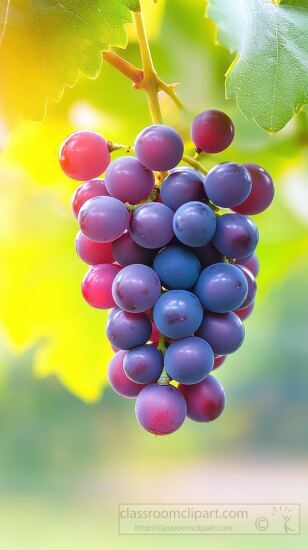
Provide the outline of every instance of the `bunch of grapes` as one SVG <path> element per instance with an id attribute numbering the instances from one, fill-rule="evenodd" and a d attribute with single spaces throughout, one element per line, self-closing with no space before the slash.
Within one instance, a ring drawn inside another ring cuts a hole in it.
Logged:
<path id="1" fill-rule="evenodd" d="M 274 193 L 273 181 L 264 169 L 254 164 L 239 165 L 233 162 L 224 162 L 213 167 L 206 176 L 195 168 L 179 166 L 184 150 L 182 139 L 175 130 L 164 125 L 153 125 L 144 129 L 137 137 L 134 149 L 136 156 L 122 156 L 110 162 L 110 143 L 94 132 L 83 131 L 73 134 L 64 142 L 60 154 L 60 163 L 65 173 L 73 179 L 85 181 L 74 194 L 72 207 L 80 228 L 76 241 L 77 254 L 90 266 L 82 283 L 82 295 L 93 308 L 110 309 L 107 325 L 107 335 L 115 354 L 108 367 L 109 382 L 115 392 L 127 398 L 136 398 L 136 418 L 143 428 L 156 435 L 170 434 L 180 428 L 186 417 L 198 422 L 209 422 L 220 416 L 225 406 L 225 393 L 221 384 L 211 373 L 242 345 L 244 337 L 243 322 L 253 311 L 259 265 L 255 252 L 259 237 L 257 226 L 248 215 L 258 214 L 270 206 Z M 221 111 L 206 110 L 194 119 L 191 131 L 192 139 L 198 152 L 217 153 L 227 148 L 234 138 L 234 126 L 229 117 Z M 97 178 L 105 172 L 104 180 Z"/>

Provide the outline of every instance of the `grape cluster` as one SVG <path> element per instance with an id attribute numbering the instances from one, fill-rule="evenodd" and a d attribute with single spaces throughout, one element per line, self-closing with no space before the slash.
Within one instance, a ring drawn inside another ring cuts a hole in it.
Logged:
<path id="1" fill-rule="evenodd" d="M 81 259 L 90 266 L 82 283 L 82 293 L 86 301 L 95 308 L 110 309 L 106 332 L 115 354 L 108 367 L 109 382 L 115 392 L 127 398 L 136 398 L 136 418 L 147 431 L 157 435 L 171 434 L 182 425 L 186 417 L 199 422 L 209 422 L 220 416 L 225 406 L 225 393 L 221 384 L 211 373 L 242 345 L 244 337 L 243 322 L 253 311 L 259 265 L 255 251 L 259 237 L 256 223 L 249 217 L 266 209 L 273 199 L 274 191 L 272 179 L 264 169 L 254 164 L 241 165 L 233 162 L 224 162 L 213 167 L 206 176 L 195 168 L 179 166 L 184 150 L 182 139 L 175 130 L 164 125 L 153 125 L 144 129 L 137 137 L 134 149 L 136 156 L 123 156 L 110 161 L 110 143 L 94 132 L 82 131 L 71 135 L 64 143 L 60 152 L 60 162 L 65 174 L 77 180 L 88 180 L 75 191 L 72 203 L 73 213 L 78 219 L 80 229 L 76 239 L 76 250 Z M 234 126 L 229 117 L 221 111 L 207 110 L 194 119 L 191 131 L 192 139 L 198 152 L 217 153 L 228 147 L 234 138 Z M 97 179 L 104 172 L 104 179 Z"/>

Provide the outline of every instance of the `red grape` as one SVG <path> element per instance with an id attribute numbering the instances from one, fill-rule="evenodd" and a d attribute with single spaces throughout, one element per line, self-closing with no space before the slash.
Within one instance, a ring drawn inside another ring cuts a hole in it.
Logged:
<path id="1" fill-rule="evenodd" d="M 113 307 L 116 305 L 112 296 L 112 285 L 116 275 L 120 272 L 121 268 L 112 264 L 99 264 L 90 268 L 83 280 L 82 285 L 82 294 L 86 301 L 93 307 L 100 309 L 108 309 Z"/>
<path id="2" fill-rule="evenodd" d="M 208 153 L 217 153 L 227 148 L 231 143 L 234 137 L 234 126 L 232 120 L 224 112 L 217 110 L 207 110 L 196 116 L 192 124 L 191 131 L 192 139 L 198 149 Z"/>
<path id="3" fill-rule="evenodd" d="M 71 178 L 77 180 L 88 180 L 99 177 L 106 169 L 110 162 L 110 153 L 108 148 L 108 144 L 104 137 L 94 132 L 85 130 L 81 130 L 70 135 L 64 142 L 60 150 L 59 157 L 60 165 L 65 174 Z"/>
<path id="4" fill-rule="evenodd" d="M 223 388 L 219 381 L 211 375 L 209 375 L 202 381 L 196 384 L 187 386 L 188 385 L 179 384 L 179 389 L 186 401 L 187 405 L 187 416 L 193 420 L 199 422 L 209 422 L 214 420 L 222 414 L 225 406 L 225 393 Z"/>

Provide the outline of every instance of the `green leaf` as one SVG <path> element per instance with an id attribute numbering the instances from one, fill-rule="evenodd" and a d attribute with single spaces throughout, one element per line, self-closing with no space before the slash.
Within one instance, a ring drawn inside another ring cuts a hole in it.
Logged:
<path id="1" fill-rule="evenodd" d="M 238 106 L 247 119 L 254 119 L 259 126 L 269 132 L 276 132 L 285 126 L 295 113 L 297 113 L 308 100 L 308 0 L 285 0 L 276 5 L 268 0 L 235 0 L 227 2 L 223 0 L 209 0 L 207 15 L 218 24 L 218 41 L 233 51 L 237 51 L 237 56 L 229 68 L 226 77 L 226 98 L 236 98 Z"/>
<path id="2" fill-rule="evenodd" d="M 125 24 L 131 21 L 131 12 L 140 9 L 139 0 L 60 0 L 3 0 L 0 6 L 0 101 L 4 110 L 19 113 L 29 118 L 38 120 L 44 118 L 47 100 L 60 100 L 66 85 L 70 87 L 75 85 L 80 72 L 91 78 L 97 77 L 101 67 L 101 51 L 110 46 L 125 47 L 127 42 Z"/>

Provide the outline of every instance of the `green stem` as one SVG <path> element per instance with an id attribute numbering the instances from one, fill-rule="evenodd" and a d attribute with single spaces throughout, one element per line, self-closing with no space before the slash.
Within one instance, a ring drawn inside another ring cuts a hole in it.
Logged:
<path id="1" fill-rule="evenodd" d="M 169 384 L 171 380 L 164 367 L 157 383 L 160 385 L 169 385 Z M 157 349 L 161 351 L 163 355 L 165 355 L 166 349 L 165 341 L 165 337 L 164 335 L 160 333 L 159 339 L 159 343 L 157 347 Z"/>
<path id="2" fill-rule="evenodd" d="M 183 154 L 182 161 L 191 166 L 202 173 L 206 175 L 208 172 L 203 166 L 200 162 L 186 155 L 184 155 Z"/>

